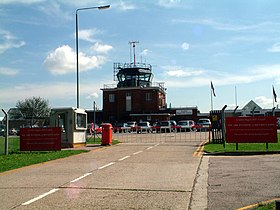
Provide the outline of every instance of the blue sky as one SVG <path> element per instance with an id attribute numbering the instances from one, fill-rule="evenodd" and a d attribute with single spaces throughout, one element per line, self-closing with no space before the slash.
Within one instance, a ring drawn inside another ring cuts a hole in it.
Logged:
<path id="1" fill-rule="evenodd" d="M 280 0 L 237 0 L 233 1 L 217 0 L 198 0 L 188 1 L 178 0 L 132 1 L 126 0 L 102 1 L 86 0 L 82 1 L 68 0 L 0 0 L 0 108 L 6 110 L 16 105 L 16 101 L 35 96 L 39 96 L 48 100 L 51 107 L 70 106 L 76 106 L 76 65 L 75 42 L 75 12 L 76 8 L 105 5 L 110 4 L 110 9 L 104 10 L 88 10 L 79 12 L 80 95 L 80 108 L 91 109 L 94 100 L 102 109 L 102 93 L 100 89 L 106 84 L 113 84 L 113 62 L 130 62 L 130 48 L 128 42 L 136 40 L 140 42 L 137 46 L 137 61 L 147 62 L 153 66 L 154 82 L 164 82 L 167 89 L 167 104 L 175 107 L 196 106 L 203 112 L 207 112 L 211 109 L 210 96 L 210 80 L 214 85 L 216 95 L 213 99 L 214 109 L 220 109 L 226 104 L 230 107 L 234 107 L 236 103 L 240 107 L 244 107 L 249 100 L 254 100 L 263 108 L 269 108 L 273 107 L 272 84 L 280 97 Z"/>

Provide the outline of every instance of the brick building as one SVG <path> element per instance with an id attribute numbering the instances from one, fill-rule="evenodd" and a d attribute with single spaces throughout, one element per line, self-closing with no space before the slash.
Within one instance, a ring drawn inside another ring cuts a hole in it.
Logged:
<path id="1" fill-rule="evenodd" d="M 103 122 L 113 122 L 130 121 L 153 121 L 166 120 L 170 115 L 166 109 L 166 90 L 164 87 L 164 83 L 153 83 L 152 80 L 153 76 L 152 71 L 152 66 L 148 64 L 138 63 L 114 63 L 114 70 L 118 83 L 115 85 L 104 85 L 103 92 Z"/>
<path id="2" fill-rule="evenodd" d="M 123 122 L 134 121 L 138 122 L 143 121 L 148 121 L 152 123 L 165 120 L 176 120 L 176 121 L 189 119 L 190 120 L 196 120 L 202 117 L 208 117 L 209 114 L 204 115 L 200 113 L 196 106 L 175 108 L 176 107 L 167 107 L 166 96 L 166 89 L 164 86 L 164 82 L 153 82 L 152 66 L 149 64 L 136 62 L 135 49 L 135 44 L 139 42 L 130 42 L 130 43 L 134 53 L 134 61 L 129 63 L 114 63 L 114 80 L 118 82 L 115 84 L 105 84 L 101 90 L 103 91 L 103 108 L 101 112 L 96 113 L 96 123 L 107 122 L 114 124 L 117 122 Z M 87 110 L 89 123 L 93 120 L 93 110 Z"/>

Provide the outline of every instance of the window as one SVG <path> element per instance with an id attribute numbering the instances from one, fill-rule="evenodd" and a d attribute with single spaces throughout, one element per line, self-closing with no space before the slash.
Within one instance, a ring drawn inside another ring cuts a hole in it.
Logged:
<path id="1" fill-rule="evenodd" d="M 109 101 L 110 103 L 114 103 L 115 101 L 115 94 L 109 94 Z"/>
<path id="2" fill-rule="evenodd" d="M 131 111 L 132 107 L 131 98 L 131 93 L 126 93 L 126 111 Z"/>
<path id="3" fill-rule="evenodd" d="M 152 101 L 151 93 L 146 93 L 146 101 Z"/>
<path id="4" fill-rule="evenodd" d="M 62 113 L 58 115 L 58 127 L 61 127 L 63 133 L 64 132 L 65 132 L 66 127 L 65 129 L 65 123 L 66 125 L 65 120 L 66 118 L 65 113 Z"/>
<path id="5" fill-rule="evenodd" d="M 83 128 L 87 128 L 87 115 L 82 113 L 76 113 L 76 129 Z"/>

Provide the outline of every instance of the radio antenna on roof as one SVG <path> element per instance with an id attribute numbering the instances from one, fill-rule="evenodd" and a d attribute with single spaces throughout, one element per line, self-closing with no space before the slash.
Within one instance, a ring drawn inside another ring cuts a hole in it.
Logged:
<path id="1" fill-rule="evenodd" d="M 131 41 L 129 42 L 130 46 L 130 63 L 132 63 L 132 54 L 131 56 L 132 52 L 132 47 L 133 49 L 133 64 L 136 65 L 136 51 L 135 47 L 136 49 L 136 44 L 140 42 L 138 41 Z"/>

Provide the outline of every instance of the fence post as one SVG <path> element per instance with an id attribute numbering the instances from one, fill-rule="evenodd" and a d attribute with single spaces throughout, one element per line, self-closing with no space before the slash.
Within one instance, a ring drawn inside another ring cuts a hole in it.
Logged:
<path id="1" fill-rule="evenodd" d="M 225 131 L 226 133 L 225 128 L 225 110 L 227 107 L 227 105 L 223 105 L 225 106 L 222 108 L 222 131 L 223 145 L 224 149 L 225 147 L 225 140 L 226 142 L 225 135 Z"/>
<path id="2" fill-rule="evenodd" d="M 3 108 L 2 110 L 5 115 L 6 121 L 6 126 L 5 133 L 6 131 L 5 138 L 5 155 L 8 155 L 8 143 L 9 129 L 9 123 L 8 114 Z"/>

